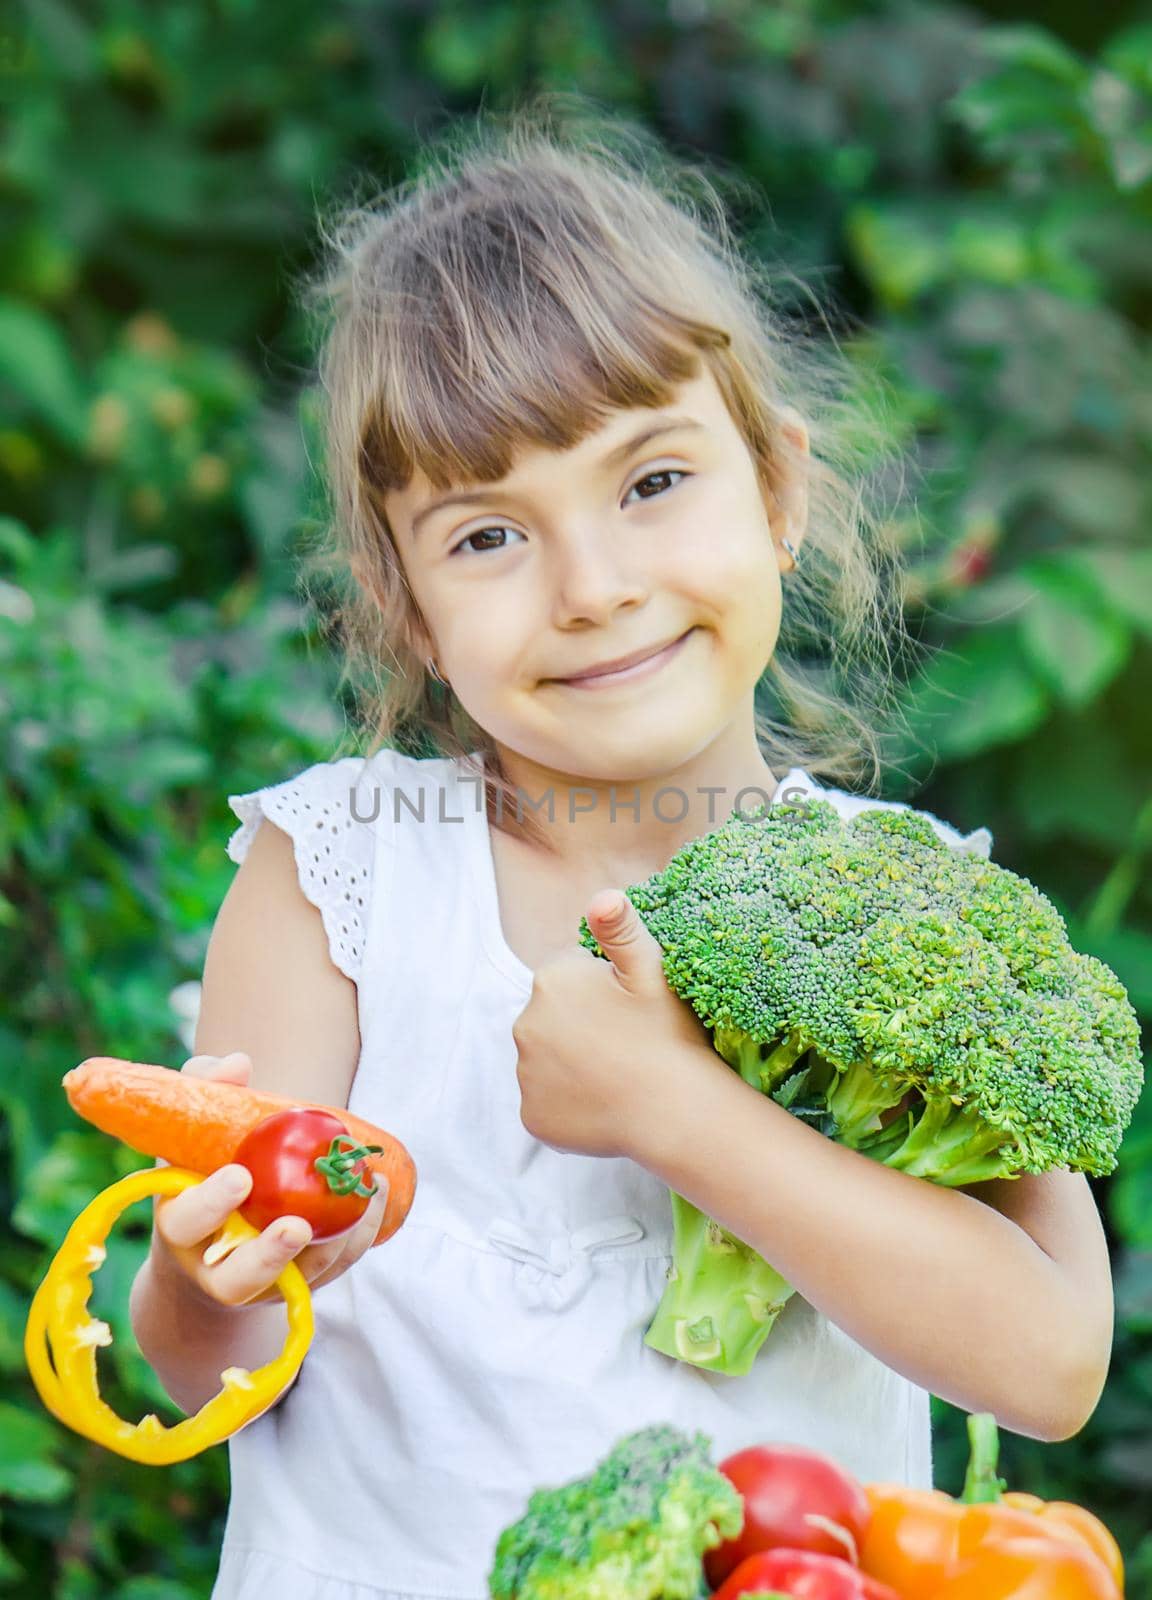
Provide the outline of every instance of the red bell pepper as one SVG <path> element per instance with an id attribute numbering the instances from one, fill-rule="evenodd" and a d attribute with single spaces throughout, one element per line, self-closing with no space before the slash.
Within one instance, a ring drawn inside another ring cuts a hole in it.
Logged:
<path id="1" fill-rule="evenodd" d="M 798 1597 L 802 1600 L 901 1600 L 896 1591 L 872 1578 L 850 1563 L 838 1557 L 810 1551 L 776 1548 L 744 1559 L 713 1596 L 711 1600 L 738 1600 L 739 1596 L 770 1595 Z"/>

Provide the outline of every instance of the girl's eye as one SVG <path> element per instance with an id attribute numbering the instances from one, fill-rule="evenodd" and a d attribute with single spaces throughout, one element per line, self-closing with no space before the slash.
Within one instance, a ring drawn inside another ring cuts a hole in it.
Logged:
<path id="1" fill-rule="evenodd" d="M 657 479 L 671 477 L 685 477 L 690 475 L 678 469 L 661 469 L 643 477 L 633 485 L 633 490 L 640 488 L 642 484 L 650 483 Z M 643 496 L 645 500 L 654 496 Z"/>
<path id="2" fill-rule="evenodd" d="M 513 533 L 517 531 L 504 526 L 492 526 L 477 530 L 464 537 L 449 554 L 453 554 L 471 544 L 472 540 L 486 538 L 505 533 Z M 677 469 L 661 469 L 642 478 L 633 485 L 629 493 L 645 484 L 661 478 L 676 477 L 683 478 L 691 475 Z M 475 554 L 483 553 L 485 549 L 496 549 L 509 548 L 505 545 L 489 545 L 480 549 L 473 548 Z M 650 494 L 643 497 L 643 499 L 654 498 Z"/>
<path id="3" fill-rule="evenodd" d="M 467 536 L 457 544 L 449 554 L 453 554 L 471 544 L 471 540 L 493 537 L 498 534 L 505 533 L 513 533 L 517 531 L 506 527 L 490 527 L 475 531 Z M 507 547 L 499 545 L 488 545 L 477 551 L 473 546 L 475 553 L 483 553 L 483 549 L 498 549 Z"/>

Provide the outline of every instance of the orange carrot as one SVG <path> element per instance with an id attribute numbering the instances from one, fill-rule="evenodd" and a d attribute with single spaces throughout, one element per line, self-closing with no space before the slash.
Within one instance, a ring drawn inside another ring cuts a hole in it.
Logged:
<path id="1" fill-rule="evenodd" d="M 317 1104 L 229 1083 L 214 1081 L 158 1065 L 136 1063 L 114 1058 L 92 1057 L 68 1072 L 62 1080 L 71 1107 L 85 1120 L 143 1154 L 161 1158 L 174 1166 L 206 1175 L 231 1162 L 242 1139 L 265 1118 L 290 1107 Z M 394 1235 L 409 1213 L 415 1193 L 416 1169 L 408 1150 L 398 1139 L 344 1108 L 319 1106 L 337 1117 L 357 1143 L 382 1145 L 382 1153 L 365 1158 L 373 1171 L 388 1181 L 385 1211 L 373 1247 Z"/>

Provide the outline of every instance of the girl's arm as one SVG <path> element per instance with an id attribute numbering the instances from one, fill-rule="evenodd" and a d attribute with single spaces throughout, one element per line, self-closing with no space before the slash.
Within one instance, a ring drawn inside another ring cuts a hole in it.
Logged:
<path id="1" fill-rule="evenodd" d="M 251 1056 L 251 1086 L 328 1105 L 346 1105 L 360 1054 L 356 985 L 333 965 L 320 912 L 307 900 L 299 884 L 292 840 L 267 819 L 259 827 L 221 905 L 208 946 L 194 1047 L 196 1054 L 223 1056 L 241 1050 Z M 283 1346 L 287 1325 L 286 1309 L 274 1289 L 267 1303 L 215 1304 L 176 1268 L 153 1226 L 152 1250 L 134 1279 L 130 1296 L 130 1320 L 141 1351 L 176 1404 L 191 1413 L 220 1391 L 220 1372 L 230 1365 L 251 1369 L 272 1359 Z M 307 1277 L 309 1260 L 333 1247 L 318 1243 L 292 1255 Z M 284 1263 L 269 1257 L 264 1263 L 263 1282 L 270 1283 Z M 254 1272 L 259 1268 L 259 1240 L 246 1245 Z"/>
<path id="2" fill-rule="evenodd" d="M 730 1072 L 668 1074 L 673 1096 L 681 1084 L 691 1091 L 667 1102 L 639 1137 L 634 1158 L 762 1256 L 813 1306 L 888 1365 L 922 1387 L 968 1411 L 990 1411 L 1010 1431 L 1049 1442 L 1070 1438 L 1094 1412 L 1107 1376 L 1113 1333 L 1112 1283 L 1106 1240 L 1087 1180 L 1067 1170 L 951 1190 L 887 1167 L 828 1139 Z"/>

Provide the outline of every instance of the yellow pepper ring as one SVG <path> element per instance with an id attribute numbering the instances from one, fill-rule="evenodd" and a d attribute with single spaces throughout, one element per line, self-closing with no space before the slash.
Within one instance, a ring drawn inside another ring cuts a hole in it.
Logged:
<path id="1" fill-rule="evenodd" d="M 236 1366 L 221 1372 L 222 1391 L 193 1416 L 168 1429 L 153 1412 L 134 1425 L 119 1417 L 99 1396 L 95 1348 L 113 1342 L 109 1325 L 88 1316 L 91 1276 L 106 1258 L 103 1244 L 116 1220 L 131 1204 L 150 1195 L 173 1195 L 203 1181 L 203 1175 L 183 1169 L 169 1167 L 137 1171 L 104 1189 L 75 1219 L 33 1299 L 25 1330 L 25 1358 L 36 1389 L 48 1410 L 73 1430 L 123 1456 L 147 1464 L 162 1465 L 185 1460 L 232 1435 L 272 1405 L 299 1371 L 313 1334 L 311 1294 L 297 1263 L 288 1262 L 276 1280 L 288 1308 L 288 1335 L 279 1356 L 252 1372 Z M 225 1226 L 227 1239 L 233 1243 L 259 1234 L 239 1213 L 232 1213 Z"/>

